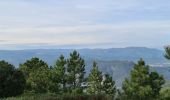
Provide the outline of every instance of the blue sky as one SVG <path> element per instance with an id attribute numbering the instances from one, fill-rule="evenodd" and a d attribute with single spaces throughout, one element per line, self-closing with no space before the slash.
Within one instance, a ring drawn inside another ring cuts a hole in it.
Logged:
<path id="1" fill-rule="evenodd" d="M 170 0 L 0 0 L 0 49 L 26 49 L 49 48 L 113 48 L 134 46 L 143 47 L 157 48 L 162 49 L 164 45 L 170 44 Z"/>

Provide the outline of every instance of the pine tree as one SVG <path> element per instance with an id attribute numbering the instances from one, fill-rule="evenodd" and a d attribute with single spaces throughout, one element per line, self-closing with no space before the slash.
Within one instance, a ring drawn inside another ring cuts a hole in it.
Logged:
<path id="1" fill-rule="evenodd" d="M 73 92 L 78 92 L 76 93 L 81 92 L 82 92 L 81 85 L 81 84 L 84 80 L 85 68 L 85 63 L 83 59 L 82 59 L 77 51 L 72 51 L 74 52 L 70 54 L 70 57 L 67 61 L 67 81 L 70 86 L 70 90 Z"/>
<path id="2" fill-rule="evenodd" d="M 61 55 L 58 60 L 57 60 L 55 65 L 54 66 L 53 72 L 54 74 L 53 73 L 54 77 L 53 81 L 60 84 L 61 85 L 62 85 L 60 89 L 63 93 L 64 92 L 66 91 L 66 86 L 65 88 L 66 82 L 66 61 L 63 55 Z"/>
<path id="3" fill-rule="evenodd" d="M 88 77 L 88 83 L 89 85 L 87 89 L 87 92 L 91 94 L 100 94 L 102 91 L 102 72 L 99 71 L 98 67 L 96 62 L 93 62 L 93 67 Z"/>
<path id="4" fill-rule="evenodd" d="M 106 94 L 110 95 L 115 96 L 116 90 L 115 81 L 113 81 L 111 76 L 109 74 L 105 74 L 104 77 L 102 87 L 103 85 L 102 92 L 103 90 Z"/>
<path id="5" fill-rule="evenodd" d="M 159 97 L 159 93 L 161 88 L 164 83 L 164 80 L 162 76 L 161 76 L 156 72 L 150 72 L 149 70 L 149 66 L 145 65 L 145 63 L 141 58 L 140 62 L 139 60 L 137 65 L 136 63 L 132 71 L 131 72 L 130 77 L 129 79 L 125 79 L 125 81 L 123 83 L 123 88 L 122 86 L 124 97 L 128 100 L 138 100 L 136 99 L 143 100 L 154 100 Z"/>

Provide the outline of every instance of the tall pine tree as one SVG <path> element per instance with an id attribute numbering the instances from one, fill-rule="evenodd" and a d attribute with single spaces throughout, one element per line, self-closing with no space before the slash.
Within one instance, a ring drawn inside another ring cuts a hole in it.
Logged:
<path id="1" fill-rule="evenodd" d="M 124 97 L 128 100 L 138 100 L 136 99 L 143 100 L 155 100 L 159 97 L 159 93 L 163 84 L 164 84 L 164 80 L 162 76 L 161 76 L 156 72 L 150 72 L 149 70 L 149 66 L 145 65 L 145 63 L 141 58 L 140 62 L 139 60 L 137 65 L 136 63 L 135 65 L 132 71 L 131 70 L 130 78 L 125 80 L 123 83 L 123 88 L 122 86 Z"/>
<path id="2" fill-rule="evenodd" d="M 74 92 L 78 93 L 82 92 L 81 85 L 81 84 L 84 80 L 85 68 L 85 63 L 83 59 L 82 59 L 77 51 L 72 51 L 74 52 L 70 53 L 70 57 L 67 61 L 67 80 L 68 84 L 70 87 L 71 92 Z"/>
<path id="3" fill-rule="evenodd" d="M 60 89 L 62 92 L 66 92 L 66 61 L 63 55 L 62 54 L 56 62 L 54 66 L 53 73 L 54 77 L 52 78 L 55 78 L 53 81 L 60 84 Z"/>
<path id="4" fill-rule="evenodd" d="M 99 70 L 96 62 L 93 62 L 93 67 L 88 77 L 88 83 L 89 85 L 87 89 L 87 92 L 91 94 L 100 94 L 102 91 L 102 72 L 100 71 Z"/>

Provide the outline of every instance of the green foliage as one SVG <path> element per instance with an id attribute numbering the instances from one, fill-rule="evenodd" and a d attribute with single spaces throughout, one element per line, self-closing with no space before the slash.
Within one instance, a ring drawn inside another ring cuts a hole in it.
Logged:
<path id="1" fill-rule="evenodd" d="M 168 47 L 165 47 L 165 58 L 169 59 L 170 61 L 170 46 L 166 46 Z"/>
<path id="2" fill-rule="evenodd" d="M 51 85 L 51 79 L 50 81 L 51 72 L 49 68 L 48 67 L 47 63 L 46 63 L 38 58 L 33 58 L 29 60 L 28 60 L 23 64 L 21 64 L 19 69 L 24 73 L 26 80 L 26 91 L 31 91 L 41 93 L 47 92 L 49 88 Z"/>
<path id="3" fill-rule="evenodd" d="M 88 83 L 89 85 L 87 89 L 87 92 L 91 94 L 100 94 L 102 91 L 102 83 L 101 85 L 102 79 L 102 72 L 99 71 L 98 67 L 96 62 L 93 62 L 93 67 L 88 77 Z"/>
<path id="4" fill-rule="evenodd" d="M 75 91 L 75 89 L 77 90 L 76 88 L 80 88 L 78 90 L 81 89 L 81 84 L 84 80 L 85 68 L 85 63 L 83 59 L 82 59 L 77 51 L 72 51 L 74 52 L 70 54 L 70 57 L 67 61 L 67 84 L 69 84 L 70 88 L 69 86 L 70 92 Z"/>
<path id="5" fill-rule="evenodd" d="M 96 62 L 93 62 L 93 67 L 89 75 L 87 80 L 89 85 L 87 88 L 87 92 L 90 94 L 106 94 L 111 96 L 114 97 L 116 92 L 116 88 L 115 83 L 112 79 L 112 77 L 108 74 L 106 74 L 103 76 L 101 71 L 99 71 L 98 67 Z"/>
<path id="6" fill-rule="evenodd" d="M 70 55 L 70 59 L 65 59 L 63 55 L 60 56 L 53 67 L 49 68 L 48 64 L 38 58 L 33 58 L 20 65 L 19 70 L 15 69 L 14 66 L 4 61 L 0 61 L 0 97 L 4 97 L 15 96 L 21 94 L 24 90 L 24 86 L 26 93 L 35 93 L 38 95 L 20 96 L 15 98 L 3 99 L 6 100 L 63 100 L 113 100 L 116 95 L 116 100 L 138 100 L 136 99 L 143 100 L 169 100 L 170 96 L 169 89 L 163 90 L 161 92 L 162 86 L 165 82 L 164 78 L 156 72 L 150 72 L 149 68 L 142 59 L 135 64 L 133 69 L 130 74 L 130 77 L 124 80 L 122 90 L 116 91 L 115 81 L 113 81 L 112 77 L 108 74 L 103 75 L 99 69 L 96 62 L 93 62 L 93 66 L 90 73 L 86 79 L 84 78 L 85 72 L 85 63 L 83 59 L 82 59 L 77 51 L 73 51 Z M 81 86 L 83 82 L 88 83 L 87 89 Z M 170 53 L 166 53 L 167 57 Z M 45 93 L 46 95 L 41 94 Z M 37 94 L 42 93 L 39 95 Z M 55 95 L 50 95 L 53 94 Z"/>
<path id="7" fill-rule="evenodd" d="M 111 76 L 109 74 L 105 74 L 104 76 L 104 80 L 102 86 L 102 91 L 106 92 L 104 93 L 110 95 L 115 96 L 116 90 L 115 81 L 113 81 Z"/>
<path id="8" fill-rule="evenodd" d="M 48 89 L 49 91 L 51 87 L 49 86 L 52 86 L 52 81 L 50 79 L 51 74 L 49 69 L 45 68 L 47 69 L 43 68 L 38 68 L 40 69 L 33 71 L 35 72 L 31 72 L 29 75 L 29 78 L 27 80 L 27 84 L 30 85 L 32 91 L 36 93 L 47 93 L 48 91 Z"/>
<path id="9" fill-rule="evenodd" d="M 161 76 L 156 72 L 151 72 L 150 74 L 149 70 L 149 66 L 146 66 L 144 61 L 141 59 L 142 60 L 138 61 L 138 64 L 135 64 L 134 68 L 131 72 L 130 77 L 130 79 L 125 79 L 125 81 L 124 81 L 122 89 L 123 89 L 123 94 L 126 99 L 127 97 L 127 100 L 134 100 L 138 99 L 143 100 L 154 100 L 159 97 L 159 95 L 161 88 L 164 83 L 164 80 L 162 76 Z"/>
<path id="10" fill-rule="evenodd" d="M 170 100 L 170 87 L 166 88 L 163 88 L 161 91 L 160 95 L 161 99 L 159 100 Z"/>
<path id="11" fill-rule="evenodd" d="M 29 60 L 26 61 L 23 65 L 27 67 L 28 69 L 33 70 L 43 67 L 44 68 L 48 68 L 47 62 L 46 64 L 43 60 L 39 60 L 41 59 L 34 57 L 36 58 L 33 58 Z"/>
<path id="12" fill-rule="evenodd" d="M 17 70 L 18 69 L 15 69 L 13 65 L 9 64 L 9 63 L 4 61 L 0 61 L 0 98 L 5 97 L 15 96 L 19 95 L 23 93 L 25 84 L 25 80 L 24 76 L 22 72 Z"/>
<path id="13" fill-rule="evenodd" d="M 165 82 L 164 78 L 162 78 L 164 77 L 160 75 L 156 72 L 151 72 L 150 75 L 150 85 L 152 89 L 152 97 L 158 98 L 160 94 L 160 90 L 162 89 L 162 86 Z"/>
<path id="14" fill-rule="evenodd" d="M 170 90 L 169 85 L 170 87 L 169 82 L 166 82 L 167 87 L 166 85 L 165 88 L 162 89 L 161 94 L 161 100 L 170 100 Z M 165 49 L 165 55 L 164 55 L 166 59 L 170 60 L 170 46 L 166 46 Z"/>
<path id="15" fill-rule="evenodd" d="M 66 74 L 66 61 L 63 55 L 62 54 L 56 62 L 53 68 L 52 73 L 53 71 L 52 75 L 52 77 L 53 75 L 52 80 L 55 85 L 55 83 L 59 83 L 60 87 L 59 87 L 61 89 L 59 89 L 62 93 L 66 92 L 66 77 L 67 79 Z M 55 91 L 58 90 L 56 89 L 53 91 L 57 93 L 59 91 Z M 58 86 L 56 84 L 57 87 L 55 88 L 58 88 Z"/>
<path id="16" fill-rule="evenodd" d="M 48 64 L 38 58 L 34 57 L 36 58 L 33 58 L 29 60 L 27 60 L 24 64 L 20 64 L 20 65 L 19 69 L 23 72 L 26 78 L 28 78 L 30 73 L 36 71 L 34 70 L 38 70 L 40 68 L 48 68 Z"/>

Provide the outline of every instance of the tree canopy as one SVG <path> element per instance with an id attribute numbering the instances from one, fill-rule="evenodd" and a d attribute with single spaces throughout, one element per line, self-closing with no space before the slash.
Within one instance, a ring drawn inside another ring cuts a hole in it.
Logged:
<path id="1" fill-rule="evenodd" d="M 19 95 L 23 93 L 26 81 L 25 80 L 24 76 L 22 72 L 16 69 L 15 68 L 13 65 L 8 63 L 9 62 L 4 61 L 0 61 L 0 97 L 6 97 L 15 96 Z"/>
<path id="2" fill-rule="evenodd" d="M 160 91 L 162 87 L 162 86 L 164 83 L 165 82 L 163 76 L 160 75 L 156 72 L 150 72 L 149 70 L 149 66 L 144 64 L 146 63 L 141 59 L 141 61 L 140 59 L 136 65 L 135 63 L 135 65 L 131 72 L 130 77 L 131 78 L 126 78 L 124 82 L 123 81 L 123 86 L 122 86 L 124 97 L 128 99 L 126 100 L 137 100 L 135 99 L 144 100 L 154 100 L 159 97 Z"/>
<path id="3" fill-rule="evenodd" d="M 77 51 L 73 51 L 67 59 L 62 55 L 58 58 L 53 66 L 49 67 L 46 62 L 36 57 L 28 60 L 22 64 L 17 68 L 11 64 L 5 61 L 0 61 L 0 97 L 7 97 L 20 95 L 24 92 L 38 93 L 67 94 L 72 94 L 77 95 L 75 94 L 98 95 L 108 95 L 112 97 L 112 99 L 121 100 L 138 100 L 136 99 L 143 100 L 167 100 L 169 97 L 169 90 L 164 91 L 160 92 L 165 82 L 164 77 L 158 73 L 154 71 L 150 71 L 150 66 L 146 65 L 143 59 L 140 59 L 134 66 L 130 73 L 130 76 L 125 79 L 122 85 L 122 89 L 117 92 L 115 82 L 111 75 L 101 72 L 96 62 L 94 61 L 89 74 L 85 75 L 85 62 L 84 60 Z M 169 60 L 170 53 L 170 49 L 166 49 L 165 57 Z M 83 88 L 82 84 L 86 84 Z"/>
<path id="4" fill-rule="evenodd" d="M 82 89 L 81 91 L 81 84 L 84 80 L 85 68 L 85 64 L 84 59 L 81 58 L 79 53 L 76 51 L 72 51 L 74 52 L 70 53 L 70 57 L 67 61 L 67 77 L 68 75 L 67 80 L 67 82 L 70 86 L 70 90 L 73 90 L 70 92 L 76 92 L 81 93 Z"/>

